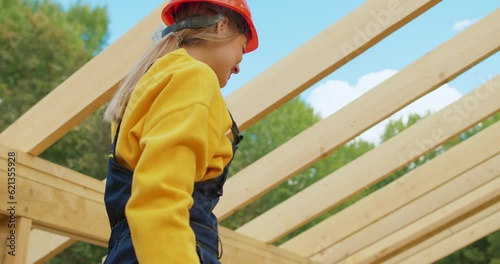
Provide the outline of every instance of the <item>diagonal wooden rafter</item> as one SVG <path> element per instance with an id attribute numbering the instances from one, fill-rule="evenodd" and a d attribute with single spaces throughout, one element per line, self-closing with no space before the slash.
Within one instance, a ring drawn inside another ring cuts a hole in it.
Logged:
<path id="1" fill-rule="evenodd" d="M 390 264 L 409 263 L 431 263 L 438 260 L 491 233 L 500 229 L 500 220 L 497 220 L 496 225 L 490 226 L 486 228 L 480 228 L 487 226 L 485 221 L 489 222 L 492 216 L 500 214 L 500 201 L 487 207 L 480 211 L 465 218 L 461 221 L 453 224 L 439 231 L 432 234 L 408 247 L 389 258 L 384 260 L 384 263 Z M 422 259 L 428 259 L 425 261 Z"/>
<path id="2" fill-rule="evenodd" d="M 311 40 L 228 97 L 228 105 L 242 129 L 245 129 L 295 96 L 320 79 L 346 63 L 439 2 L 439 0 L 400 0 L 394 7 L 394 0 L 374 0 L 367 2 Z M 160 24 L 159 15 L 161 8 L 159 7 L 125 35 L 93 59 L 15 122 L 0 134 L 0 143 L 34 155 L 38 155 L 87 117 L 100 106 L 109 100 L 117 84 L 149 46 L 151 37 L 149 32 Z M 389 21 L 380 25 L 381 29 L 363 43 L 354 43 L 357 32 L 351 29 L 356 27 L 363 28 L 369 23 L 376 21 L 372 14 L 374 10 L 389 13 Z M 121 57 L 121 62 L 109 67 L 109 61 L 115 61 L 117 57 Z M 310 67 L 303 69 L 304 59 L 311 62 Z M 35 134 L 29 132 L 34 130 L 39 131 Z M 346 45 L 354 48 L 347 50 Z M 96 75 L 96 70 L 103 74 Z M 124 53 L 128 56 L 117 56 Z M 266 93 L 265 97 L 258 96 Z M 67 100 L 58 100 L 63 97 Z"/>
<path id="3" fill-rule="evenodd" d="M 338 213 L 283 244 L 280 247 L 297 253 L 304 256 L 316 255 L 325 251 L 341 241 L 344 241 L 344 249 L 334 249 L 341 257 L 344 252 L 352 252 L 353 248 L 376 242 L 377 237 L 364 237 L 359 241 L 360 230 L 366 230 L 370 225 L 374 226 L 378 223 L 385 221 L 387 216 L 436 188 L 451 181 L 459 175 L 464 175 L 463 181 L 467 181 L 472 177 L 474 182 L 457 191 L 467 192 L 497 176 L 499 168 L 496 163 L 500 149 L 500 143 L 491 144 L 500 132 L 500 122 L 473 137 L 447 151 L 445 155 L 439 156 L 371 195 Z M 486 161 L 490 162 L 483 168 L 487 171 L 479 171 L 485 175 L 475 177 L 467 175 L 468 170 L 477 166 Z M 389 232 L 400 225 L 404 225 L 405 221 L 400 221 L 390 227 L 379 228 L 380 231 Z M 462 155 L 465 152 L 478 154 L 470 157 Z M 451 166 L 451 164 L 460 164 L 460 166 Z M 316 241 L 323 241 L 319 246 Z M 451 192 L 448 197 L 453 198 Z M 357 236 L 358 240 L 351 240 Z M 352 241 L 348 245 L 346 240 Z M 413 214 L 408 213 L 408 218 Z"/>
<path id="4" fill-rule="evenodd" d="M 338 261 L 356 252 L 376 247 L 379 249 L 385 245 L 378 243 L 388 236 L 396 232 L 401 233 L 402 229 L 428 214 L 445 206 L 449 203 L 459 199 L 478 188 L 498 179 L 500 175 L 500 169 L 498 165 L 500 161 L 500 153 L 493 157 L 471 168 L 464 165 L 465 172 L 458 175 L 454 173 L 450 174 L 445 170 L 437 170 L 436 173 L 441 172 L 441 174 L 432 174 L 436 178 L 441 178 L 442 173 L 445 183 L 441 184 L 441 179 L 436 183 L 432 182 L 427 183 L 419 178 L 428 173 L 437 163 L 441 167 L 449 167 L 458 160 L 441 159 L 423 170 L 417 170 L 413 173 L 403 177 L 395 183 L 367 197 L 361 203 L 362 207 L 347 208 L 343 215 L 353 214 L 358 215 L 362 213 L 369 216 L 376 215 L 380 212 L 375 212 L 374 208 L 380 208 L 385 215 L 379 219 L 375 219 L 365 226 L 359 229 L 359 223 L 365 219 L 351 219 L 357 230 L 344 238 L 333 237 L 321 245 L 322 251 L 315 255 L 319 258 L 329 255 L 329 259 L 333 262 Z M 378 252 L 376 258 L 381 258 L 405 247 L 416 238 L 406 233 L 408 237 L 401 237 L 398 242 L 385 247 L 382 253 Z M 423 189 L 435 188 L 420 196 L 419 195 L 422 188 L 416 184 L 429 185 Z M 432 232 L 434 227 L 429 224 L 424 232 Z M 393 211 L 387 210 L 397 203 L 400 207 Z M 367 208 L 368 204 L 377 204 L 377 207 Z M 386 200 L 389 198 L 400 200 L 396 202 Z M 472 212 L 472 209 L 461 212 Z M 418 190 L 413 192 L 412 187 Z M 322 238 L 329 237 L 325 234 Z M 371 249 L 371 254 L 375 252 Z M 371 258 L 376 257 L 372 254 Z"/>
<path id="5" fill-rule="evenodd" d="M 308 88 L 337 69 L 344 65 L 376 44 L 392 33 L 405 25 L 440 2 L 439 0 L 370 0 L 365 2 L 349 14 L 336 22 L 312 39 L 275 64 L 260 75 L 233 93 L 228 98 L 228 105 L 242 129 L 246 129 Z M 365 40 L 360 40 L 356 29 L 366 30 L 367 26 L 375 24 L 378 28 L 374 32 L 370 31 Z M 378 16 L 386 16 L 387 20 L 380 20 Z"/>
<path id="6" fill-rule="evenodd" d="M 383 260 L 387 256 L 404 246 L 444 227 L 467 216 L 468 213 L 483 208 L 499 201 L 500 197 L 500 177 L 497 176 L 495 179 L 476 189 L 466 194 L 410 224 L 393 233 L 388 235 L 369 246 L 350 254 L 345 258 L 338 262 L 335 258 L 330 258 L 325 263 L 353 263 L 365 264 Z"/>
<path id="7" fill-rule="evenodd" d="M 442 110 L 422 120 L 381 145 L 341 168 L 285 201 L 259 216 L 236 231 L 267 242 L 274 241 L 289 233 L 302 224 L 310 221 L 322 213 L 334 207 L 349 198 L 405 166 L 422 155 L 430 151 L 500 110 L 500 75 L 483 85 Z M 471 112 L 467 111 L 467 115 L 462 118 L 457 113 L 450 115 L 456 109 L 461 109 L 470 101 L 480 102 L 480 107 Z M 294 250 L 300 251 L 305 250 L 307 246 L 298 245 Z M 302 212 L 301 216 L 291 216 L 296 209 Z M 318 196 L 322 197 L 325 202 L 319 203 L 314 203 Z M 487 95 L 481 100 L 477 98 L 477 94 Z M 455 122 L 455 118 L 460 118 L 460 122 Z M 381 161 L 381 156 L 386 157 Z M 356 178 L 351 177 L 356 174 Z"/>
<path id="8" fill-rule="evenodd" d="M 439 235 L 447 235 L 447 237 L 422 250 L 408 258 L 395 262 L 387 262 L 390 263 L 405 263 L 410 264 L 429 263 L 433 263 L 446 256 L 500 229 L 500 201 L 481 212 L 469 218 L 478 218 L 473 220 L 471 225 L 461 226 L 462 222 L 454 225 L 446 230 L 440 232 Z"/>
<path id="9" fill-rule="evenodd" d="M 225 193 L 232 199 L 223 199 L 215 210 L 216 214 L 222 219 L 252 202 L 292 176 L 323 158 L 369 128 L 431 91 L 439 87 L 476 64 L 483 59 L 488 57 L 500 49 L 500 25 L 496 22 L 500 17 L 500 8 L 490 15 L 432 51 L 409 66 L 327 118 L 322 120 L 281 146 L 247 167 L 228 180 Z M 271 241 L 277 237 L 266 237 L 272 235 L 279 229 L 278 225 L 259 225 L 269 227 L 267 232 L 261 232 L 263 241 Z M 294 218 L 297 221 L 309 216 L 309 214 L 302 214 Z M 340 128 L 335 131 L 335 137 L 331 137 L 331 128 Z"/>

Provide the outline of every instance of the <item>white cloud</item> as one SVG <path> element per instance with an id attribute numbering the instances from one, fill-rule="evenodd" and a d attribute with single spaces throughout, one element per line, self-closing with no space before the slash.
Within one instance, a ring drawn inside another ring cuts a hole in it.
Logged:
<path id="1" fill-rule="evenodd" d="M 322 118 L 325 118 L 351 102 L 375 86 L 397 73 L 398 72 L 394 70 L 387 69 L 382 71 L 365 75 L 360 78 L 355 86 L 351 86 L 348 82 L 340 80 L 330 80 L 325 83 L 320 85 L 314 89 L 310 95 L 306 100 Z"/>
<path id="2" fill-rule="evenodd" d="M 457 31 L 461 31 L 470 26 L 479 20 L 475 19 L 466 19 L 464 20 L 463 20 L 455 22 L 454 27 L 453 25 L 453 30 Z"/>
<path id="3" fill-rule="evenodd" d="M 350 85 L 348 82 L 340 80 L 329 80 L 313 89 L 310 95 L 306 100 L 308 104 L 314 108 L 316 112 L 323 118 L 327 117 L 351 102 L 380 83 L 397 73 L 396 70 L 387 69 L 382 71 L 368 74 L 361 77 L 355 86 Z M 462 94 L 452 87 L 446 84 L 414 102 L 385 120 L 376 125 L 361 135 L 360 137 L 364 140 L 376 143 L 380 143 L 380 137 L 390 120 L 396 120 L 402 117 L 405 121 L 412 112 L 421 115 L 425 115 L 428 111 L 433 112 L 439 111 L 451 103 L 462 97 Z"/>

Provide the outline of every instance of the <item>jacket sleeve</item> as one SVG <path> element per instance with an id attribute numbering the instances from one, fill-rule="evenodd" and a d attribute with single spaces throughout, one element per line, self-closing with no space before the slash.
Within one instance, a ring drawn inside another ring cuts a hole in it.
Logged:
<path id="1" fill-rule="evenodd" d="M 186 104 L 176 103 L 166 94 L 157 98 L 158 102 L 162 100 L 173 102 L 174 107 L 164 107 L 162 103 L 156 103 L 150 109 L 140 142 L 142 153 L 134 172 L 132 187 L 132 194 L 126 208 L 126 215 L 131 231 L 131 236 L 139 263 L 200 263 L 196 251 L 196 243 L 194 234 L 189 224 L 189 210 L 193 203 L 192 194 L 195 180 L 204 174 L 210 158 L 213 153 L 210 147 L 217 138 L 216 133 L 209 123 L 209 106 L 202 101 Z M 195 83 L 191 85 L 200 85 Z"/>

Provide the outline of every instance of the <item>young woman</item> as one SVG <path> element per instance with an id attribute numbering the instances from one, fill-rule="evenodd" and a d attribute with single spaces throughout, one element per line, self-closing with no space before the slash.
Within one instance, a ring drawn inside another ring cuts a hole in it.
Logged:
<path id="1" fill-rule="evenodd" d="M 112 123 L 113 141 L 105 193 L 105 204 L 112 230 L 109 242 L 109 251 L 105 263 L 219 263 L 220 256 L 217 220 L 212 211 L 219 199 L 229 166 L 241 137 L 219 90 L 225 86 L 231 75 L 238 73 L 243 54 L 255 50 L 258 45 L 258 38 L 246 0 L 171 0 L 162 13 L 162 18 L 167 26 L 160 41 L 153 46 L 125 79 L 110 103 L 104 118 Z M 225 134 L 231 130 L 233 135 L 232 142 Z"/>

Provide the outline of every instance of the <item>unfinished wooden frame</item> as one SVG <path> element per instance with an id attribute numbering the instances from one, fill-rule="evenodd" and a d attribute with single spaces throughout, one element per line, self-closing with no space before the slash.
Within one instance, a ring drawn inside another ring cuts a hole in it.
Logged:
<path id="1" fill-rule="evenodd" d="M 300 227 L 369 186 L 376 183 L 500 110 L 500 77 L 497 76 L 441 111 L 433 114 L 248 223 L 235 231 L 221 228 L 221 236 L 224 243 L 223 263 L 370 263 L 380 261 L 417 263 L 432 262 L 486 235 L 499 229 L 500 181 L 500 124 L 495 124 L 344 210 L 277 247 L 270 244 Z M 107 101 L 127 71 L 150 44 L 148 33 L 159 23 L 160 6 L 124 36 L 83 67 L 8 128 L 0 134 L 0 171 L 4 173 L 8 151 L 17 151 L 18 159 L 18 220 L 19 257 L 5 259 L 13 263 L 42 263 L 78 240 L 106 247 L 109 231 L 103 201 L 104 183 L 79 173 L 36 157 Z M 371 127 L 421 97 L 453 79 L 500 49 L 500 8 L 435 49 L 342 109 L 313 126 L 238 173 L 227 182 L 224 196 L 215 212 L 221 220 L 251 203 L 297 173 L 322 159 Z M 246 129 L 321 79 L 350 61 L 439 2 L 435 0 L 372 0 L 365 3 L 229 96 L 227 102 L 236 120 Z M 363 43 L 352 44 L 356 33 L 350 29 L 374 23 L 373 12 L 387 12 L 391 19 Z M 478 106 L 454 122 L 447 119 L 457 107 L 473 100 L 480 102 Z M 128 55 L 115 67 L 106 67 L 118 53 Z M 0 219 L 0 238 L 4 241 L 8 236 L 4 217 Z M 344 127 L 333 137 L 327 137 L 333 127 Z M 0 215 L 9 216 L 7 209 L 0 207 Z M 318 195 L 327 202 L 317 204 Z M 0 195 L 0 202 L 7 202 L 6 197 Z M 8 257 L 4 249 L 0 255 Z M 32 135 L 32 129 L 40 132 Z"/>

